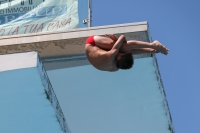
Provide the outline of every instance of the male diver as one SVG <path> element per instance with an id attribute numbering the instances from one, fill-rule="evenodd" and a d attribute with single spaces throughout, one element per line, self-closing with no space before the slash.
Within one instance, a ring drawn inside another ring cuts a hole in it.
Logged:
<path id="1" fill-rule="evenodd" d="M 134 62 L 133 55 L 131 54 L 151 53 L 161 53 L 167 55 L 169 50 L 158 41 L 157 40 L 151 43 L 133 40 L 127 41 L 124 35 L 121 35 L 118 39 L 115 35 L 111 34 L 105 34 L 106 37 L 100 36 L 91 36 L 87 38 L 85 48 L 86 54 L 89 61 L 94 67 L 100 70 L 105 71 L 109 71 L 111 72 L 116 71 L 120 69 L 130 69 L 132 66 Z"/>

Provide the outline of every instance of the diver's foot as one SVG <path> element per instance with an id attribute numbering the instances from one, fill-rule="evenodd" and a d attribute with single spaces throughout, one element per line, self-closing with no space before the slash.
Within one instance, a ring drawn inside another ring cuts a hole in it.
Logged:
<path id="1" fill-rule="evenodd" d="M 163 54 L 167 55 L 169 50 L 169 49 L 164 46 L 158 41 L 157 40 L 153 42 L 152 43 L 153 48 L 159 52 L 161 52 Z"/>

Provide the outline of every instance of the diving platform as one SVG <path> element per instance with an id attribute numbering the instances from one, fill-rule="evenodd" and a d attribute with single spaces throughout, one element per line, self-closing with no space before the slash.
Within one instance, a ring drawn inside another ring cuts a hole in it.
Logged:
<path id="1" fill-rule="evenodd" d="M 40 33 L 26 34 L 0 37 L 0 54 L 7 54 L 21 52 L 34 51 L 38 51 L 41 58 L 42 59 L 52 59 L 81 55 L 85 55 L 84 47 L 86 38 L 91 35 L 102 35 L 110 33 L 110 34 L 114 34 L 118 36 L 122 34 L 124 34 L 128 41 L 129 40 L 137 40 L 149 42 L 148 26 L 148 22 L 137 22 L 139 23 L 134 23 L 122 24 L 114 25 L 102 26 L 85 28 L 73 29 L 65 31 L 53 32 Z M 143 54 L 135 56 L 135 58 L 140 58 L 153 56 L 150 54 Z"/>

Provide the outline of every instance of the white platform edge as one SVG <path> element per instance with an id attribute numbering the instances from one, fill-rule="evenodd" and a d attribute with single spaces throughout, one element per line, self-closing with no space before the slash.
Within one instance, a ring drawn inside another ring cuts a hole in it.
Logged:
<path id="1" fill-rule="evenodd" d="M 25 68 L 36 67 L 37 65 L 37 52 L 27 52 L 25 53 L 16 53 L 12 54 L 0 55 L 0 72 L 19 69 Z"/>
<path id="2" fill-rule="evenodd" d="M 71 133 L 71 132 L 68 126 L 67 122 L 65 118 L 64 113 L 63 113 L 58 100 L 52 86 L 45 69 L 41 60 L 37 52 L 37 67 L 43 84 L 47 97 L 51 103 L 55 111 L 57 119 L 59 122 L 63 131 L 65 132 L 63 133 Z"/>

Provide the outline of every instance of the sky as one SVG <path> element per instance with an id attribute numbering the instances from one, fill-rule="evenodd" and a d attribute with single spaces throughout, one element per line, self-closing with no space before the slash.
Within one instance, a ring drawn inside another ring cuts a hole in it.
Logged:
<path id="1" fill-rule="evenodd" d="M 138 1 L 128 0 L 119 1 L 113 0 L 93 0 L 92 6 L 92 26 L 99 26 L 117 24 L 137 22 L 148 21 L 150 28 L 150 32 L 153 40 L 158 40 L 170 49 L 169 54 L 166 56 L 158 54 L 156 56 L 158 60 L 159 68 L 164 85 L 170 110 L 172 116 L 174 128 L 176 133 L 200 133 L 200 125 L 199 127 L 200 119 L 200 75 L 200 61 L 198 58 L 200 55 L 199 48 L 200 50 L 200 37 L 199 33 L 200 29 L 199 22 L 200 24 L 200 18 L 199 14 L 200 10 L 200 2 L 197 0 L 175 0 L 177 1 L 143 0 Z"/>

